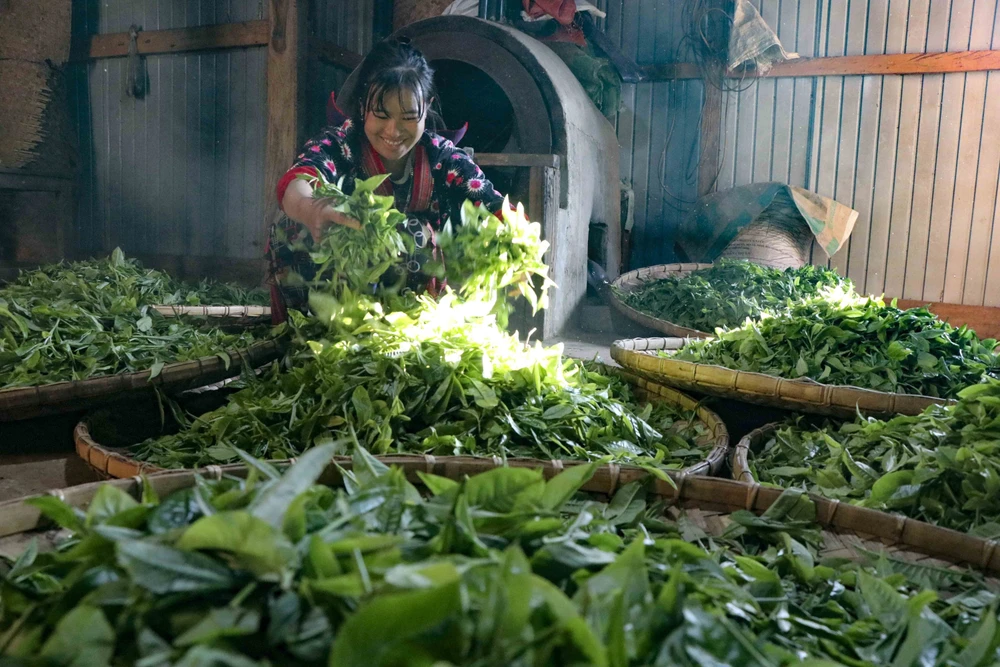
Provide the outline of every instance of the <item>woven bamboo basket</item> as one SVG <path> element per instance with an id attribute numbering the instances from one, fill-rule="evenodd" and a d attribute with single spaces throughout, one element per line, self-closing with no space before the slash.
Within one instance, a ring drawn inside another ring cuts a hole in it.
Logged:
<path id="1" fill-rule="evenodd" d="M 733 479 L 751 483 L 757 482 L 749 466 L 749 457 L 754 448 L 761 444 L 779 428 L 779 423 L 771 423 L 754 430 L 743 437 L 733 451 L 732 456 L 732 475 Z"/>
<path id="2" fill-rule="evenodd" d="M 663 279 L 684 277 L 694 271 L 712 267 L 710 263 L 677 263 L 645 267 L 622 274 L 612 284 L 610 300 L 612 307 L 629 319 L 652 330 L 672 336 L 692 338 L 710 338 L 710 333 L 684 327 L 662 319 L 657 318 L 637 310 L 623 302 L 619 296 L 619 292 L 629 293 L 651 282 Z"/>
<path id="3" fill-rule="evenodd" d="M 239 375 L 245 363 L 253 369 L 280 357 L 282 345 L 277 341 L 270 340 L 256 343 L 243 350 L 233 350 L 227 353 L 228 364 L 218 355 L 165 365 L 158 376 L 151 379 L 151 370 L 27 387 L 0 390 L 0 422 L 14 421 L 93 408 L 133 392 L 153 391 L 154 387 L 173 392 L 209 384 Z"/>
<path id="4" fill-rule="evenodd" d="M 694 410 L 698 418 L 708 429 L 698 444 L 708 452 L 703 460 L 683 471 L 687 475 L 711 475 L 719 472 L 729 455 L 729 436 L 725 424 L 715 413 L 701 405 L 692 398 L 674 389 L 657 384 L 617 369 L 606 367 L 605 371 L 616 373 L 634 385 L 636 397 L 642 401 L 658 401 L 670 403 L 686 410 Z M 77 453 L 85 462 L 99 474 L 107 478 L 126 478 L 138 475 L 164 473 L 165 469 L 142 462 L 130 457 L 128 448 L 108 447 L 96 442 L 91 435 L 88 425 L 85 421 L 78 424 L 74 430 L 74 440 Z M 426 455 L 395 455 L 383 457 L 386 461 L 404 461 L 414 459 L 445 462 L 454 461 L 476 460 L 476 457 L 437 457 Z M 498 466 L 503 463 L 501 458 L 492 457 Z M 523 459 L 527 461 L 538 461 L 534 459 Z"/>
<path id="5" fill-rule="evenodd" d="M 1000 572 L 1000 551 L 994 542 L 898 516 L 823 499 L 814 499 L 817 507 L 817 523 L 822 527 L 825 540 L 822 556 L 857 558 L 866 557 L 863 550 L 887 553 L 893 557 L 932 566 L 954 567 L 958 564 L 970 565 L 992 572 Z M 688 517 L 712 534 L 718 534 L 728 524 L 728 515 L 740 508 L 762 513 L 779 498 L 781 490 L 725 479 L 679 473 L 672 475 L 673 483 L 656 479 L 651 480 L 651 492 L 675 506 L 688 510 Z M 0 503 L 0 553 L 14 555 L 22 551 L 30 539 L 37 538 L 41 549 L 51 548 L 59 534 L 46 523 L 36 508 L 19 499 Z M 503 463 L 487 458 L 463 458 L 435 459 L 431 456 L 395 457 L 391 463 L 402 468 L 413 483 L 421 484 L 417 472 L 430 473 L 454 479 L 487 471 Z M 244 477 L 249 473 L 246 465 L 213 466 L 197 471 L 186 470 L 172 471 L 148 478 L 149 483 L 160 497 L 193 485 L 197 475 L 218 480 L 224 475 Z M 599 468 L 582 490 L 609 496 L 626 483 L 647 478 L 648 473 L 640 469 L 610 465 Z M 84 510 L 103 483 L 98 482 L 47 493 Z M 579 463 L 512 460 L 506 465 L 541 469 L 547 479 L 569 467 Z M 141 494 L 142 478 L 134 477 L 106 482 L 138 498 Z M 343 479 L 336 465 L 331 465 L 322 473 L 319 483 L 334 487 L 342 485 Z M 351 468 L 347 459 L 336 462 L 345 468 Z"/>
<path id="6" fill-rule="evenodd" d="M 882 392 L 857 387 L 828 385 L 812 381 L 792 380 L 759 373 L 734 370 L 720 366 L 683 361 L 655 355 L 659 351 L 675 352 L 683 348 L 688 339 L 680 338 L 637 338 L 613 342 L 611 350 L 612 358 L 623 366 L 655 381 L 683 389 L 753 403 L 809 413 L 851 418 L 859 411 L 872 416 L 917 415 L 931 405 L 955 403 L 951 400 L 925 396 Z"/>
<path id="7" fill-rule="evenodd" d="M 240 305 L 211 306 L 162 305 L 157 305 L 153 308 L 165 318 L 187 316 L 204 318 L 223 322 L 225 326 L 231 326 L 248 327 L 271 322 L 271 308 L 266 306 Z"/>

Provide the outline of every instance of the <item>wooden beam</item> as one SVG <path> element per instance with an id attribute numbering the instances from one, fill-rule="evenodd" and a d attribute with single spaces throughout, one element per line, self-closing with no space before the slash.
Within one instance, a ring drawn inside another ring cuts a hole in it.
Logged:
<path id="1" fill-rule="evenodd" d="M 552 154 L 526 154 L 504 153 L 476 153 L 474 159 L 479 166 L 502 167 L 543 167 L 558 168 L 560 163 L 559 155 Z"/>
<path id="2" fill-rule="evenodd" d="M 328 41 L 316 38 L 312 38 L 309 42 L 309 53 L 311 57 L 314 57 L 324 62 L 352 71 L 359 66 L 363 59 L 361 55 L 338 46 Z"/>
<path id="3" fill-rule="evenodd" d="M 29 173 L 15 173 L 11 170 L 0 170 L 0 190 L 30 191 L 41 192 L 63 192 L 72 188 L 73 183 L 72 179 L 65 176 L 51 176 Z"/>
<path id="4" fill-rule="evenodd" d="M 826 57 L 822 58 L 800 58 L 775 64 L 764 76 L 768 78 L 789 77 L 814 77 L 837 76 L 933 74 L 1000 70 L 1000 50 L 982 50 L 978 51 Z M 643 81 L 658 81 L 700 78 L 700 70 L 692 63 L 668 63 L 642 66 Z M 729 78 L 742 78 L 758 76 L 754 71 L 730 71 Z"/>
<path id="5" fill-rule="evenodd" d="M 209 25 L 178 29 L 147 31 L 139 31 L 137 39 L 138 53 L 142 55 L 177 53 L 217 49 L 264 46 L 268 43 L 269 35 L 268 20 L 258 20 L 246 22 Z M 92 35 L 75 45 L 71 59 L 77 61 L 128 56 L 129 32 Z"/>
<path id="6" fill-rule="evenodd" d="M 802 58 L 778 63 L 767 73 L 766 77 L 806 77 L 821 76 L 930 74 L 1000 70 L 1000 50 L 952 52 L 939 53 L 850 56 L 823 58 Z"/>
<path id="7" fill-rule="evenodd" d="M 275 191 L 276 184 L 291 165 L 299 147 L 304 107 L 301 96 L 300 36 L 304 34 L 302 23 L 305 13 L 304 0 L 270 0 L 268 32 L 270 36 L 266 74 L 266 102 L 267 124 L 264 167 L 264 218 L 260 232 L 263 236 L 268 226 L 279 219 L 280 213 Z"/>

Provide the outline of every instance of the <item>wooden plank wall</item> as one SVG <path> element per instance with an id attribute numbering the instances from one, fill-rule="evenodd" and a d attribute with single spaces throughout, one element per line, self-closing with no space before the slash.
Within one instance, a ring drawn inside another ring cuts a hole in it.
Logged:
<path id="1" fill-rule="evenodd" d="M 827 263 L 850 276 L 863 290 L 911 299 L 977 305 L 1000 305 L 1000 234 L 992 234 L 998 222 L 997 187 L 1000 158 L 1000 71 L 925 75 L 859 76 L 762 80 L 742 93 L 725 95 L 720 189 L 762 180 L 778 180 L 799 185 L 855 207 L 861 213 L 849 246 L 828 262 L 820 250 L 814 248 L 814 261 Z M 830 56 L 1000 49 L 1000 14 L 995 3 L 970 0 L 758 0 L 755 4 L 786 46 L 804 56 Z"/>
<path id="2" fill-rule="evenodd" d="M 106 253 L 118 245 L 131 255 L 144 256 L 166 267 L 193 261 L 199 266 L 211 266 L 214 257 L 248 267 L 262 258 L 264 245 L 263 192 L 274 188 L 263 181 L 266 126 L 266 47 L 252 47 L 179 54 L 150 55 L 144 58 L 149 78 L 149 93 L 140 101 L 123 95 L 126 58 L 100 59 L 70 65 L 71 105 L 76 126 L 77 164 L 53 167 L 80 170 L 80 189 L 73 254 L 84 256 Z M 73 36 L 126 32 L 133 23 L 148 31 L 266 19 L 270 3 L 259 0 L 151 0 L 140 3 L 118 0 L 73 0 Z M 319 37 L 363 54 L 370 48 L 373 0 L 310 2 L 311 22 Z M 307 134 L 322 127 L 327 94 L 338 87 L 347 73 L 332 66 L 319 64 L 310 68 Z"/>
<path id="3" fill-rule="evenodd" d="M 150 87 L 147 96 L 139 101 L 123 94 L 127 59 L 121 58 L 97 60 L 71 65 L 72 105 L 77 124 L 81 193 L 77 217 L 77 252 L 84 255 L 106 252 L 119 245 L 132 254 L 195 255 L 255 259 L 262 253 L 260 228 L 265 124 L 264 51 L 263 47 L 172 55 L 154 55 L 144 58 Z M 73 3 L 74 36 L 128 31 L 133 23 L 149 31 L 261 19 L 264 3 L 251 0 L 198 1 L 174 0 L 134 3 L 123 0 L 86 0 Z"/>

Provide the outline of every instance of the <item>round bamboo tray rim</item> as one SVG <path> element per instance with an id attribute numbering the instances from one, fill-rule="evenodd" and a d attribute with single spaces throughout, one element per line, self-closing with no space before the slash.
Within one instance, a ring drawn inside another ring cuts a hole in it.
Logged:
<path id="1" fill-rule="evenodd" d="M 840 550 L 859 554 L 854 548 L 857 538 L 872 540 L 872 549 L 891 548 L 895 554 L 944 560 L 950 563 L 963 563 L 991 572 L 1000 572 L 1000 551 L 995 540 L 987 540 L 904 517 L 810 495 L 816 509 L 816 524 L 824 528 L 825 542 L 835 544 L 834 555 Z M 642 469 L 611 464 L 598 467 L 581 491 L 610 495 L 629 482 L 648 482 L 650 494 L 661 497 L 670 506 L 692 507 L 701 512 L 731 513 L 743 509 L 759 513 L 766 511 L 782 494 L 783 490 L 728 479 L 667 472 L 672 481 L 660 480 Z M 220 480 L 223 476 L 245 477 L 250 469 L 245 465 L 213 466 L 195 470 L 176 470 L 146 477 L 139 476 L 54 490 L 40 496 L 51 495 L 75 507 L 84 509 L 103 484 L 110 484 L 138 498 L 145 482 L 162 497 L 174 491 L 192 486 L 197 476 Z M 569 467 L 588 463 L 573 461 L 508 460 L 504 462 L 486 458 L 456 457 L 436 457 L 423 455 L 393 457 L 382 461 L 400 468 L 412 482 L 420 484 L 419 473 L 428 473 L 455 479 L 488 471 L 502 465 L 540 469 L 547 480 Z M 39 511 L 24 498 L 0 503 L 0 538 L 46 528 L 48 524 Z M 343 481 L 341 469 L 351 469 L 351 459 L 335 458 L 322 473 L 317 483 L 339 487 Z M 276 465 L 280 469 L 292 463 L 287 461 Z"/>
<path id="2" fill-rule="evenodd" d="M 781 427 L 781 423 L 773 422 L 764 425 L 746 434 L 733 449 L 731 466 L 733 479 L 751 483 L 759 483 L 749 468 L 749 459 L 752 448 L 763 439 L 769 437 Z"/>
<path id="3" fill-rule="evenodd" d="M 921 395 L 884 392 L 848 385 L 830 385 L 813 380 L 789 379 L 757 372 L 733 370 L 723 366 L 678 360 L 653 354 L 660 351 L 676 351 L 681 349 L 692 339 L 655 337 L 616 340 L 611 346 L 611 357 L 623 366 L 663 384 L 712 395 L 798 411 L 845 417 L 855 416 L 859 411 L 866 414 L 891 416 L 897 414 L 916 415 L 932 405 L 954 405 L 954 400 Z"/>
<path id="4" fill-rule="evenodd" d="M 707 432 L 696 444 L 707 452 L 702 460 L 684 469 L 682 473 L 694 475 L 710 475 L 719 472 L 729 457 L 730 441 L 728 430 L 720 417 L 700 402 L 678 390 L 660 385 L 621 369 L 604 366 L 605 372 L 614 373 L 634 386 L 638 400 L 661 400 L 685 410 L 693 410 L 699 421 L 707 427 Z M 128 448 L 118 448 L 103 446 L 92 438 L 87 421 L 82 421 L 75 427 L 73 435 L 76 453 L 99 475 L 110 478 L 127 478 L 145 474 L 160 474 L 171 469 L 167 469 L 136 460 L 128 455 Z M 394 454 L 391 458 L 414 456 L 422 457 L 426 460 L 451 459 L 456 457 L 438 457 L 420 454 Z M 493 460 L 503 462 L 502 457 L 492 456 Z M 539 462 L 542 459 L 522 459 Z M 458 457 L 476 459 L 480 457 Z"/>
<path id="5" fill-rule="evenodd" d="M 240 319 L 245 318 L 257 318 L 270 317 L 271 309 L 267 306 L 245 305 L 214 305 L 210 306 L 172 305 L 154 305 L 153 309 L 165 317 L 190 316 L 213 317 L 228 317 Z"/>
<path id="6" fill-rule="evenodd" d="M 64 381 L 41 385 L 0 389 L 0 422 L 21 420 L 46 415 L 76 411 L 95 406 L 127 393 L 157 387 L 170 389 L 187 386 L 207 384 L 238 375 L 246 362 L 255 367 L 277 359 L 283 350 L 283 342 L 272 339 L 254 343 L 244 348 L 231 348 L 219 354 L 196 359 L 165 364 L 156 377 L 152 377 L 152 369 L 94 377 L 82 380 Z M 222 353 L 228 358 L 228 363 L 221 358 Z"/>
<path id="7" fill-rule="evenodd" d="M 629 293 L 650 282 L 669 278 L 685 276 L 695 271 L 713 267 L 712 263 L 673 263 L 645 267 L 624 273 L 614 280 L 610 292 L 610 302 L 613 308 L 632 321 L 658 332 L 673 336 L 696 338 L 711 338 L 712 333 L 683 326 L 648 314 L 638 310 L 625 303 L 619 296 L 619 292 Z"/>
<path id="8" fill-rule="evenodd" d="M 969 534 L 910 518 L 905 515 L 860 507 L 837 499 L 831 499 L 817 494 L 809 493 L 809 497 L 819 508 L 820 502 L 828 507 L 831 520 L 837 512 L 852 512 L 856 510 L 866 510 L 867 514 L 873 513 L 882 514 L 892 518 L 897 527 L 897 534 L 904 535 L 908 531 L 918 531 L 928 536 L 939 535 L 940 539 L 968 541 L 977 540 L 982 543 L 982 554 L 979 562 L 982 568 L 1000 572 L 1000 541 L 994 539 L 978 538 Z M 771 437 L 783 424 L 779 422 L 773 422 L 755 429 L 744 436 L 732 451 L 732 480 L 742 484 L 747 484 L 779 494 L 787 489 L 775 485 L 761 483 L 754 475 L 749 465 L 749 456 L 755 446 L 765 439 Z"/>

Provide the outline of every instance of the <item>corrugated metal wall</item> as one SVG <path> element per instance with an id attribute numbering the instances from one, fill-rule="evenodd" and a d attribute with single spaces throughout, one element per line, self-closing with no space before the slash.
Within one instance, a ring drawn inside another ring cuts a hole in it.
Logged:
<path id="1" fill-rule="evenodd" d="M 338 0 L 330 1 L 315 0 L 310 4 L 309 25 L 314 36 L 361 55 L 366 54 L 372 47 L 374 0 Z M 342 68 L 316 60 L 311 60 L 307 76 L 307 90 L 309 109 L 305 130 L 307 135 L 315 134 L 326 124 L 325 111 L 327 100 L 331 91 L 339 91 L 350 72 Z"/>
<path id="2" fill-rule="evenodd" d="M 920 76 L 862 76 L 764 80 L 743 93 L 726 95 L 721 188 L 758 181 L 777 180 L 799 185 L 852 206 L 861 212 L 849 245 L 829 262 L 868 292 L 915 299 L 982 305 L 1000 305 L 1000 233 L 996 236 L 1000 132 L 1000 71 Z M 787 48 L 806 56 L 824 56 L 1000 49 L 1000 13 L 995 2 L 964 0 L 825 0 L 819 1 L 761 0 L 754 2 Z"/>
<path id="3" fill-rule="evenodd" d="M 260 47 L 209 52 L 145 57 L 150 92 L 139 101 L 123 94 L 126 63 L 124 58 L 105 59 L 71 66 L 72 112 L 76 120 L 78 149 L 82 167 L 80 200 L 76 222 L 77 251 L 82 254 L 103 253 L 118 245 L 132 254 L 258 259 L 263 253 L 263 199 L 274 187 L 263 182 L 266 129 L 266 48 Z M 150 30 L 265 19 L 269 2 L 262 0 L 150 0 L 138 3 L 127 0 L 73 0 L 74 35 L 126 32 L 133 23 Z M 310 10 L 311 23 L 319 37 L 364 54 L 370 46 L 372 0 L 315 1 Z M 331 66 L 312 63 L 307 76 L 310 134 L 321 127 L 327 93 L 338 87 L 345 73 Z"/>
<path id="4" fill-rule="evenodd" d="M 867 291 L 908 298 L 1000 306 L 1000 234 L 996 235 L 1000 144 L 1000 72 L 967 74 L 764 79 L 740 93 L 725 94 L 719 189 L 768 180 L 784 181 L 830 196 L 861 212 L 849 246 L 829 262 Z M 806 57 L 1000 48 L 1000 13 L 995 2 L 950 0 L 752 0 L 787 48 Z M 624 85 L 623 106 L 617 120 L 623 179 L 630 181 L 636 196 L 632 266 L 674 261 L 673 236 L 696 194 L 701 108 L 704 91 L 700 80 Z M 606 32 L 627 54 L 641 64 L 684 62 L 682 0 L 605 0 Z"/>
<path id="5" fill-rule="evenodd" d="M 673 240 L 677 226 L 697 196 L 701 104 L 704 90 L 701 80 L 682 81 L 630 84 L 623 85 L 623 106 L 617 117 L 616 125 L 621 149 L 621 177 L 632 184 L 635 195 L 635 224 L 633 232 L 631 267 L 674 261 Z M 682 0 L 607 0 L 599 6 L 607 12 L 604 30 L 626 56 L 641 64 L 656 64 L 688 60 L 682 41 Z"/>
<path id="6" fill-rule="evenodd" d="M 145 57 L 150 92 L 140 101 L 124 95 L 125 58 L 105 59 L 73 66 L 73 111 L 77 120 L 79 148 L 83 172 L 77 222 L 77 242 L 80 253 L 98 253 L 120 245 L 129 253 L 255 258 L 261 256 L 261 233 L 265 123 L 265 48 Z M 74 1 L 74 34 L 127 32 L 132 23 L 153 30 L 242 21 L 265 18 L 263 0 L 161 0 L 137 3 L 124 0 Z"/>

